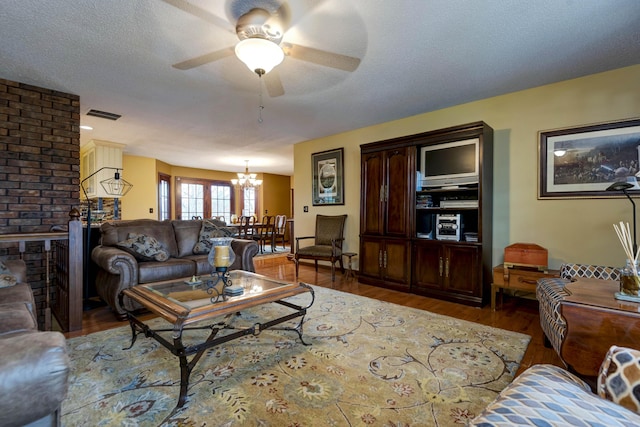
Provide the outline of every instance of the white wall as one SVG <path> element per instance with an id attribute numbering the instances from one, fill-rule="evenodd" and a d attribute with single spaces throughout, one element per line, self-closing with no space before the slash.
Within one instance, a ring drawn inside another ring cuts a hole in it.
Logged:
<path id="1" fill-rule="evenodd" d="M 640 65 L 629 67 L 495 97 L 297 144 L 294 148 L 295 232 L 297 236 L 314 235 L 315 214 L 348 214 L 345 251 L 359 252 L 360 144 L 483 120 L 494 129 L 494 162 L 493 265 L 501 263 L 504 247 L 515 242 L 536 243 L 548 249 L 550 267 L 557 268 L 563 261 L 622 266 L 625 257 L 612 226 L 621 220 L 632 222 L 631 205 L 625 198 L 606 199 L 542 200 L 537 199 L 538 161 L 538 133 L 542 131 L 640 117 Z M 311 153 L 344 147 L 345 161 L 345 206 L 313 207 L 311 201 Z M 303 213 L 303 206 L 309 206 L 309 213 Z"/>

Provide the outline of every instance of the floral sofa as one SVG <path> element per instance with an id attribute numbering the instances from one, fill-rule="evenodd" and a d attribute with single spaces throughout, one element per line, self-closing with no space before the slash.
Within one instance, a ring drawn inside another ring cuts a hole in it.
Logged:
<path id="1" fill-rule="evenodd" d="M 59 332 L 38 331 L 35 309 L 36 305 L 30 285 L 26 281 L 26 264 L 21 260 L 0 261 L 0 397 L 0 426 L 49 426 L 60 425 L 60 406 L 67 392 L 70 365 L 64 336 Z"/>
<path id="2" fill-rule="evenodd" d="M 593 393 L 587 383 L 563 369 L 553 365 L 534 365 L 521 374 L 490 403 L 486 409 L 469 423 L 470 426 L 494 427 L 531 426 L 587 426 L 628 427 L 640 425 L 640 351 L 612 346 L 601 365 L 598 380 L 597 393 Z"/>
<path id="3" fill-rule="evenodd" d="M 120 305 L 119 296 L 122 290 L 137 285 L 210 274 L 213 270 L 208 260 L 212 237 L 229 237 L 233 231 L 212 220 L 170 220 L 160 221 L 148 219 L 131 220 L 107 222 L 101 225 L 101 237 L 100 244 L 94 248 L 91 255 L 92 259 L 99 267 L 95 284 L 98 295 L 111 307 L 118 319 L 125 320 L 127 310 L 135 310 L 141 307 L 129 299 L 124 298 L 124 307 Z M 239 269 L 255 272 L 253 258 L 259 250 L 257 242 L 251 240 L 235 239 L 230 243 L 236 257 L 230 269 Z"/>

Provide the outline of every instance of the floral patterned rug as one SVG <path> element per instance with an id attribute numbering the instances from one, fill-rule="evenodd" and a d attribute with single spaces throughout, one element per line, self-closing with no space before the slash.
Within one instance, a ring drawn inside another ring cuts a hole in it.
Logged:
<path id="1" fill-rule="evenodd" d="M 187 404 L 176 410 L 180 375 L 178 359 L 153 339 L 139 336 L 133 347 L 127 350 L 131 340 L 131 329 L 127 326 L 68 340 L 72 368 L 69 393 L 62 406 L 62 425 L 67 426 L 318 426 L 448 426 L 463 425 L 482 410 L 512 380 L 528 344 L 529 336 L 315 286 L 316 298 L 305 319 L 304 338 L 309 346 L 302 345 L 295 332 L 267 330 L 256 336 L 250 335 L 208 350 L 191 373 Z M 269 304 L 242 312 L 234 322 L 252 325 L 290 310 L 277 304 Z M 302 306 L 310 299 L 308 294 L 294 297 Z M 155 325 L 165 321 L 153 319 Z"/>

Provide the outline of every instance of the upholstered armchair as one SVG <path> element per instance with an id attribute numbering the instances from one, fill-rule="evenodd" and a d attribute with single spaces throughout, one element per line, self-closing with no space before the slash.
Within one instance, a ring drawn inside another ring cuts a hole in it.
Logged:
<path id="1" fill-rule="evenodd" d="M 62 333 L 54 331 L 38 331 L 36 302 L 31 287 L 26 281 L 27 267 L 23 260 L 9 260 L 0 262 L 0 273 L 7 268 L 15 279 L 10 283 L 4 273 L 0 277 L 0 426 L 6 427 L 19 426 L 60 426 L 61 405 L 67 393 L 70 365 L 65 337 Z"/>
<path id="2" fill-rule="evenodd" d="M 344 237 L 344 227 L 346 220 L 347 214 L 335 216 L 317 215 L 316 218 L 315 236 L 296 237 L 295 263 L 296 269 L 296 278 L 298 275 L 299 259 L 314 259 L 316 272 L 318 268 L 318 260 L 331 262 L 331 273 L 332 281 L 335 281 L 335 263 L 339 262 L 341 270 L 344 274 L 344 269 L 342 257 L 342 249 Z M 300 247 L 300 240 L 313 239 L 314 243 L 310 246 Z"/>
<path id="3" fill-rule="evenodd" d="M 588 265 L 582 264 L 563 264 L 560 269 L 560 278 L 552 278 L 538 279 L 537 284 L 536 292 L 539 305 L 540 319 L 541 325 L 544 335 L 545 345 L 548 347 L 553 346 L 558 355 L 560 355 L 561 345 L 566 332 L 566 323 L 560 313 L 560 302 L 569 294 L 565 289 L 566 284 L 569 283 L 579 277 L 584 278 L 594 278 L 608 280 L 619 280 L 620 276 L 620 270 L 612 267 Z"/>

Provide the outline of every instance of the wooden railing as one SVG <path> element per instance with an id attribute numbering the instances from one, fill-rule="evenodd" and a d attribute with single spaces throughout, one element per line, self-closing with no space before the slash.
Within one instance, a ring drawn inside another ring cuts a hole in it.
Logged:
<path id="1" fill-rule="evenodd" d="M 62 329 L 66 331 L 74 331 L 82 328 L 83 256 L 83 231 L 79 212 L 75 208 L 69 214 L 68 227 L 59 227 L 67 231 L 54 231 L 43 233 L 28 233 L 0 234 L 0 243 L 3 247 L 7 244 L 17 243 L 20 258 L 23 259 L 26 251 L 28 242 L 41 242 L 44 248 L 43 253 L 45 269 L 45 285 L 44 330 L 50 330 L 52 326 L 52 311 Z M 51 300 L 52 286 L 55 287 L 55 297 L 52 305 Z M 51 259 L 53 253 L 53 263 Z"/>

